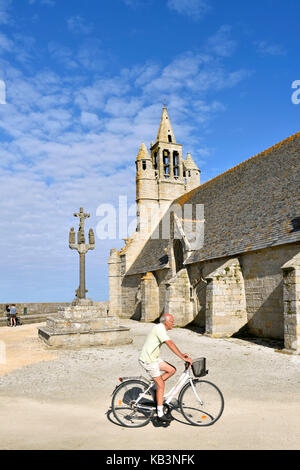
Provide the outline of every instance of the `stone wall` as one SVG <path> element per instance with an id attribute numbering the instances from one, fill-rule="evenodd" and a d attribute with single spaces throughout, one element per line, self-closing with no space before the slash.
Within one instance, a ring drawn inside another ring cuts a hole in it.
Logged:
<path id="1" fill-rule="evenodd" d="M 137 320 L 141 320 L 141 286 L 140 286 L 142 275 L 135 275 L 131 276 L 127 276 L 123 278 L 121 292 L 121 298 L 122 310 L 119 316 L 122 318 L 132 318 Z"/>
<path id="2" fill-rule="evenodd" d="M 177 272 L 175 276 L 169 280 L 166 284 L 166 291 L 165 312 L 170 313 L 174 315 L 174 322 L 175 326 L 184 326 L 193 321 L 193 305 L 191 299 L 191 286 L 188 274 L 185 268 Z"/>
<path id="3" fill-rule="evenodd" d="M 158 283 L 159 291 L 159 309 L 158 316 L 159 316 L 163 313 L 164 313 L 166 294 L 166 283 L 171 276 L 170 270 L 166 269 L 162 270 L 155 271 L 155 275 Z"/>
<path id="4" fill-rule="evenodd" d="M 71 302 L 59 302 L 53 303 L 15 303 L 18 315 L 23 315 L 25 306 L 27 309 L 27 314 L 30 315 L 39 314 L 43 314 L 48 315 L 46 314 L 56 313 L 60 307 L 67 307 L 71 305 Z M 12 304 L 14 302 L 9 302 L 0 304 L 0 315 L 5 313 L 6 305 Z M 94 305 L 98 306 L 102 306 L 108 305 L 108 302 L 93 302 Z"/>
<path id="5" fill-rule="evenodd" d="M 144 315 L 144 321 L 152 321 L 160 316 L 166 310 L 171 309 L 178 318 L 178 325 L 183 326 L 194 320 L 197 325 L 205 328 L 207 333 L 222 336 L 229 336 L 235 333 L 245 333 L 249 335 L 278 339 L 284 339 L 284 323 L 283 276 L 282 266 L 290 260 L 299 252 L 300 244 L 294 243 L 245 253 L 235 258 L 222 258 L 188 266 L 188 273 L 189 279 L 179 276 L 173 282 L 171 269 L 163 269 L 151 274 L 151 280 L 141 288 L 141 281 L 142 275 L 125 276 L 122 283 L 122 311 L 121 316 L 141 320 Z M 150 301 L 149 306 L 145 303 L 150 294 Z M 143 294 L 145 298 L 143 307 L 142 302 Z M 153 300 L 151 296 L 152 290 L 154 295 Z"/>
<path id="6" fill-rule="evenodd" d="M 24 315 L 24 308 L 27 308 L 27 315 L 43 314 L 48 315 L 46 314 L 56 313 L 59 307 L 69 306 L 70 302 L 60 302 L 56 303 L 16 303 L 16 308 L 19 315 Z M 5 311 L 6 305 L 14 303 L 12 302 L 8 302 L 0 305 L 0 315 L 6 315 Z"/>
<path id="7" fill-rule="evenodd" d="M 292 258 L 299 252 L 300 245 L 294 244 L 289 245 L 285 245 L 244 254 L 240 257 L 242 270 L 245 282 L 246 304 L 248 321 L 247 328 L 248 333 L 260 337 L 265 337 L 277 339 L 283 339 L 284 335 L 283 279 L 282 266 Z"/>
<path id="8" fill-rule="evenodd" d="M 222 259 L 216 260 L 211 260 L 204 263 L 197 263 L 193 265 L 188 265 L 188 270 L 190 281 L 191 286 L 193 286 L 193 299 L 190 299 L 193 301 L 194 323 L 198 326 L 205 329 L 206 323 L 206 304 L 207 282 L 206 278 L 217 269 L 223 265 L 226 260 Z"/>
<path id="9" fill-rule="evenodd" d="M 110 314 L 113 315 L 120 316 L 122 310 L 121 297 L 121 283 L 122 279 L 121 274 L 121 262 L 120 258 L 116 249 L 112 249 L 110 253 L 110 257 L 108 262 L 109 272 L 109 304 Z"/>
<path id="10" fill-rule="evenodd" d="M 300 354 L 300 253 L 299 253 L 282 267 L 284 280 L 284 290 L 283 294 L 284 306 L 284 342 L 286 350 L 293 353 Z"/>
<path id="11" fill-rule="evenodd" d="M 16 306 L 18 316 L 23 324 L 40 323 L 46 321 L 48 317 L 55 317 L 59 314 L 59 309 L 63 307 L 69 307 L 72 303 L 63 302 L 59 303 L 17 303 Z M 6 306 L 10 303 L 0 304 L 0 327 L 7 326 L 7 319 Z M 109 308 L 109 302 L 94 302 L 94 306 L 100 307 L 99 308 L 104 311 L 107 312 Z M 24 308 L 27 308 L 27 314 L 24 314 Z"/>
<path id="12" fill-rule="evenodd" d="M 265 337 L 277 339 L 284 339 L 284 306 L 283 277 L 282 266 L 294 257 L 299 251 L 300 245 L 296 244 L 285 245 L 247 253 L 239 256 L 239 260 L 244 284 L 245 292 L 247 318 L 247 322 L 243 329 L 243 333 L 259 337 Z M 195 318 L 194 320 L 197 325 L 207 328 L 206 322 L 207 312 L 207 295 L 211 290 L 213 286 L 207 287 L 204 281 L 210 278 L 212 273 L 222 267 L 228 258 L 214 260 L 203 263 L 197 263 L 189 267 L 190 280 L 192 285 L 196 284 L 195 289 L 195 294 L 197 305 Z M 234 309 L 234 301 L 231 308 Z"/>
<path id="13" fill-rule="evenodd" d="M 149 272 L 149 273 L 142 277 L 141 284 L 141 321 L 145 322 L 149 322 L 154 321 L 158 318 L 159 314 L 159 290 L 158 286 L 157 281 L 153 273 Z"/>
<path id="14" fill-rule="evenodd" d="M 247 322 L 246 302 L 244 281 L 240 264 L 238 258 L 231 258 L 207 276 L 206 277 L 207 282 L 206 297 L 206 324 L 205 333 L 215 337 L 229 337 L 238 332 Z"/>

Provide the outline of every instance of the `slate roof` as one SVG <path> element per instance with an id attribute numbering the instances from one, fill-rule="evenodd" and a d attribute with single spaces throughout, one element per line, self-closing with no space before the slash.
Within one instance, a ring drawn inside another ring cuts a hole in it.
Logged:
<path id="1" fill-rule="evenodd" d="M 203 248 L 192 253 L 185 264 L 189 264 L 206 260 L 235 255 L 251 251 L 300 241 L 300 132 L 203 184 L 179 198 L 176 202 L 182 205 L 186 203 L 204 204 L 205 222 L 205 235 Z M 165 249 L 168 245 L 168 240 L 149 240 L 146 244 L 127 274 L 131 274 L 155 270 L 169 267 L 168 263 L 163 264 L 161 260 L 166 260 L 166 254 Z"/>

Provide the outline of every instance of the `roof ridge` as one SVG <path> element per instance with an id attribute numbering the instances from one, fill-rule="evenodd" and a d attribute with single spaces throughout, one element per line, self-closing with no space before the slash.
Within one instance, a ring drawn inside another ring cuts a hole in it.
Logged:
<path id="1" fill-rule="evenodd" d="M 294 140 L 296 136 L 300 137 L 300 131 L 296 133 L 295 133 L 279 142 L 278 143 L 259 153 L 247 159 L 235 166 L 218 175 L 202 184 L 193 189 L 187 193 L 186 193 L 177 199 L 177 200 L 180 204 L 185 202 L 192 196 L 194 192 L 200 188 L 202 188 L 226 174 L 234 171 L 239 167 L 245 164 L 251 160 L 252 160 L 261 156 L 266 156 L 266 154 L 290 140 Z"/>

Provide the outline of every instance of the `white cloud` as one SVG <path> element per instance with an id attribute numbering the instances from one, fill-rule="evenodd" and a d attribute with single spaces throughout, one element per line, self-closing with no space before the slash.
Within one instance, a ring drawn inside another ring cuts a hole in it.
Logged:
<path id="1" fill-rule="evenodd" d="M 128 6 L 134 8 L 136 8 L 143 5 L 146 5 L 152 2 L 152 0 L 123 0 L 124 3 Z"/>
<path id="2" fill-rule="evenodd" d="M 256 45 L 258 53 L 263 56 L 267 56 L 268 55 L 273 56 L 277 56 L 284 55 L 287 53 L 285 49 L 282 45 L 278 44 L 272 44 L 267 41 L 257 41 L 253 43 Z"/>
<path id="3" fill-rule="evenodd" d="M 12 51 L 14 47 L 14 42 L 5 35 L 6 34 L 0 33 L 0 53 L 8 51 Z"/>
<path id="4" fill-rule="evenodd" d="M 74 33 L 81 33 L 86 34 L 90 33 L 93 29 L 93 25 L 89 23 L 80 15 L 76 15 L 71 17 L 67 20 L 67 24 L 70 31 Z"/>
<path id="5" fill-rule="evenodd" d="M 98 40 L 92 39 L 94 40 L 84 39 L 76 52 L 67 47 L 60 44 L 55 41 L 50 41 L 48 44 L 48 50 L 52 57 L 58 62 L 71 69 L 81 68 L 84 66 L 85 72 L 90 71 L 95 72 L 103 69 L 107 63 L 108 59 L 107 54 L 104 49 L 101 48 L 101 42 Z"/>
<path id="6" fill-rule="evenodd" d="M 54 0 L 29 0 L 29 4 L 32 5 L 38 3 L 42 4 L 40 5 L 45 5 L 53 7 L 54 5 L 55 7 L 56 1 Z"/>
<path id="7" fill-rule="evenodd" d="M 231 28 L 229 25 L 223 25 L 215 34 L 208 39 L 207 43 L 209 51 L 219 56 L 226 57 L 232 55 L 236 47 L 236 41 L 230 38 Z"/>
<path id="8" fill-rule="evenodd" d="M 210 5 L 208 0 L 168 0 L 167 5 L 170 9 L 176 11 L 177 13 L 192 17 L 194 19 L 198 19 L 203 17 L 210 9 Z"/>
<path id="9" fill-rule="evenodd" d="M 225 111 L 221 99 L 215 97 L 217 91 L 236 85 L 246 77 L 246 71 L 227 68 L 222 63 L 222 57 L 215 61 L 215 55 L 186 53 L 175 58 L 163 67 L 155 63 L 138 65 L 113 76 L 88 81 L 82 68 L 74 68 L 75 72 L 69 73 L 66 67 L 62 73 L 53 73 L 47 69 L 34 73 L 27 74 L 2 59 L 0 63 L 7 86 L 7 105 L 0 107 L 0 209 L 1 213 L 0 226 L 2 239 L 6 241 L 6 248 L 1 259 L 7 275 L 3 283 L 3 292 L 23 277 L 32 280 L 28 290 L 40 292 L 41 298 L 36 300 L 44 300 L 42 292 L 49 292 L 49 273 L 53 272 L 54 285 L 70 282 L 70 301 L 76 286 L 71 283 L 77 281 L 77 258 L 68 248 L 68 230 L 74 223 L 72 212 L 82 206 L 92 214 L 88 226 L 96 227 L 98 220 L 95 215 L 98 205 L 105 202 L 117 204 L 119 195 L 127 195 L 131 204 L 135 202 L 135 159 L 142 140 L 149 145 L 151 140 L 155 140 L 160 118 L 163 99 L 165 95 L 177 141 L 184 144 L 184 152 L 191 151 L 196 160 L 201 161 L 209 152 L 206 146 L 199 144 L 199 124 L 206 127 L 213 116 Z M 110 247 L 123 245 L 121 241 L 97 241 L 96 251 L 88 257 L 87 268 L 93 275 L 89 285 L 91 298 L 97 299 L 101 282 L 106 296 L 106 265 Z M 55 54 L 59 47 L 54 43 L 49 43 L 50 54 Z M 69 61 L 75 60 L 67 48 L 62 55 Z"/>
<path id="10" fill-rule="evenodd" d="M 96 114 L 82 111 L 84 112 L 81 113 L 81 121 L 82 125 L 88 128 L 94 129 L 95 128 L 100 128 L 98 127 L 102 126 L 102 122 L 101 122 Z"/>
<path id="11" fill-rule="evenodd" d="M 10 20 L 10 14 L 11 0 L 0 0 L 0 24 L 7 24 Z"/>

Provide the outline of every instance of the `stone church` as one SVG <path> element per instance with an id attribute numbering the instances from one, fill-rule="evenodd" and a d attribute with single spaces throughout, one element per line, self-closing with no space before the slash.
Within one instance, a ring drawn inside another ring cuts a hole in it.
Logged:
<path id="1" fill-rule="evenodd" d="M 109 261 L 110 312 L 124 318 L 131 318 L 145 322 L 155 321 L 164 312 L 173 313 L 177 327 L 193 323 L 203 328 L 204 333 L 213 337 L 229 337 L 236 333 L 284 340 L 285 350 L 300 354 L 300 132 L 294 135 L 207 182 L 200 185 L 200 171 L 189 153 L 183 158 L 181 145 L 177 143 L 166 108 L 164 106 L 156 140 L 149 152 L 143 143 L 136 159 L 137 228 L 121 250 L 111 250 Z M 168 236 L 161 235 L 165 220 L 171 224 Z M 201 243 L 192 243 L 201 231 L 203 235 Z M 196 207 L 203 208 L 202 214 L 197 214 Z M 190 214 L 184 209 L 192 206 Z"/>

